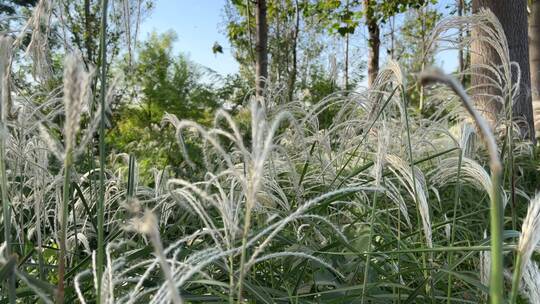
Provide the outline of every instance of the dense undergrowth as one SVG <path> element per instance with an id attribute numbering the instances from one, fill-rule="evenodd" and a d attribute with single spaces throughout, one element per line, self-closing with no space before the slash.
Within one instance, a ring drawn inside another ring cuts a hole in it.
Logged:
<path id="1" fill-rule="evenodd" d="M 137 160 L 128 153 L 106 156 L 106 166 L 100 165 L 94 136 L 111 95 L 93 92 L 95 72 L 85 70 L 77 55 L 66 56 L 63 87 L 34 96 L 19 95 L 16 84 L 9 83 L 11 54 L 20 48 L 19 42 L 4 36 L 0 41 L 0 74 L 2 81 L 2 135 L 0 144 L 3 239 L 0 263 L 2 303 L 66 302 L 137 303 L 209 303 L 213 302 L 284 303 L 485 303 L 492 287 L 491 298 L 517 296 L 517 301 L 539 303 L 540 270 L 534 256 L 540 230 L 540 198 L 534 198 L 538 183 L 538 152 L 535 145 L 521 139 L 511 120 L 511 102 L 518 84 L 512 83 L 507 48 L 492 14 L 484 12 L 477 16 L 446 19 L 437 27 L 431 39 L 433 47 L 453 46 L 452 28 L 458 26 L 484 26 L 492 32 L 494 45 L 504 60 L 494 85 L 499 87 L 505 105 L 494 133 L 481 131 L 484 122 L 471 118 L 466 94 L 457 82 L 433 70 L 422 75 L 429 84 L 423 90 L 426 112 L 416 111 L 406 92 L 414 84 L 397 62 L 389 61 L 370 90 L 335 93 L 314 106 L 301 100 L 283 103 L 278 90 L 269 85 L 264 98 L 247 101 L 243 108 L 250 113 L 249 131 L 245 133 L 228 111 L 218 110 L 209 128 L 165 114 L 162 122 L 175 130 L 180 148 L 187 138 L 201 147 L 204 165 L 193 165 L 194 176 L 170 176 L 168 168 L 156 168 L 153 184 L 139 184 Z M 330 108 L 334 114 L 331 123 L 321 127 L 318 117 Z M 500 219 L 492 212 L 500 206 L 503 231 L 493 230 Z M 99 205 L 100 194 L 104 197 L 102 209 Z M 105 180 L 100 188 L 100 172 Z"/>

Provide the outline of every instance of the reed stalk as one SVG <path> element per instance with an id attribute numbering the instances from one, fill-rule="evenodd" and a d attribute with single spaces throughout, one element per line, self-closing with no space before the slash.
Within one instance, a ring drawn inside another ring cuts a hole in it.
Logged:
<path id="1" fill-rule="evenodd" d="M 459 82 L 443 73 L 439 70 L 433 70 L 423 73 L 420 77 L 421 81 L 424 85 L 437 82 L 447 85 L 454 91 L 461 100 L 463 105 L 473 119 L 481 134 L 489 154 L 490 159 L 489 162 L 491 177 L 492 187 L 490 191 L 490 222 L 491 264 L 489 294 L 491 304 L 501 304 L 504 302 L 503 279 L 503 242 L 502 238 L 503 226 L 503 217 L 500 188 L 501 183 L 502 167 L 495 138 L 485 120 L 474 108 L 472 102 Z"/>
<path id="2" fill-rule="evenodd" d="M 58 259 L 58 287 L 56 301 L 60 304 L 64 303 L 65 291 L 65 284 L 66 258 L 67 225 L 68 215 L 68 210 L 70 195 L 70 187 L 71 179 L 70 177 L 72 169 L 73 161 L 71 148 L 66 151 L 66 156 L 64 162 L 63 197 L 60 208 L 61 213 L 60 222 L 59 250 Z"/>
<path id="3" fill-rule="evenodd" d="M 104 250 L 105 246 L 104 237 L 104 231 L 105 227 L 104 216 L 105 186 L 105 159 L 106 155 L 105 142 L 106 99 L 107 87 L 107 47 L 106 40 L 108 0 L 101 0 L 101 9 L 100 42 L 100 80 L 101 84 L 100 91 L 100 106 L 101 111 L 100 115 L 99 136 L 99 194 L 97 206 L 97 215 L 98 237 L 96 267 L 97 295 L 96 299 L 98 304 L 102 303 L 101 294 L 101 284 L 104 265 Z"/>
<path id="4" fill-rule="evenodd" d="M 6 155 L 5 140 L 7 130 L 4 121 L 1 121 L 0 128 L 5 129 L 0 131 L 1 132 L 0 137 L 0 188 L 2 201 L 4 233 L 4 241 L 6 244 L 6 253 L 8 256 L 12 254 L 11 231 L 11 206 L 8 194 L 8 188 L 5 158 Z M 15 287 L 15 274 L 11 273 L 8 277 L 7 287 L 8 293 L 9 303 L 15 303 L 16 296 Z"/>
<path id="5" fill-rule="evenodd" d="M 12 54 L 12 48 L 13 40 L 8 36 L 0 35 L 0 99 L 1 103 L 0 110 L 0 118 L 1 116 L 0 126 L 0 186 L 3 214 L 4 241 L 6 244 L 6 253 L 9 257 L 13 251 L 13 245 L 11 239 L 11 234 L 12 230 L 11 225 L 11 205 L 8 192 L 8 182 L 6 166 L 6 139 L 8 136 L 8 130 L 7 123 L 10 99 L 10 83 L 9 79 Z M 9 303 L 15 303 L 16 298 L 15 285 L 15 275 L 12 271 L 8 276 L 7 285 Z"/>

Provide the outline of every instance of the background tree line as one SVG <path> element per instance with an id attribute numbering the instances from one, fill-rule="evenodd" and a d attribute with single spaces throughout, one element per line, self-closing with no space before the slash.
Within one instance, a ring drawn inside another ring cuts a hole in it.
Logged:
<path id="1" fill-rule="evenodd" d="M 510 59 L 519 63 L 521 84 L 520 93 L 515 99 L 513 114 L 520 123 L 524 137 L 534 138 L 533 100 L 539 102 L 540 72 L 539 1 L 467 0 L 446 1 L 426 0 L 232 0 L 224 1 L 224 30 L 240 68 L 237 75 L 220 75 L 191 61 L 183 54 L 174 54 L 172 44 L 176 38 L 174 33 L 153 34 L 140 40 L 139 27 L 155 5 L 153 0 L 132 0 L 118 2 L 110 13 L 111 25 L 108 30 L 108 60 L 111 64 L 110 75 L 120 72 L 125 75 L 111 114 L 114 118 L 109 132 L 110 149 L 122 151 L 132 147 L 146 170 L 153 166 L 183 163 L 174 144 L 172 131 L 159 125 L 165 112 L 202 122 L 209 121 L 215 108 L 224 107 L 237 114 L 241 121 L 243 105 L 250 95 L 264 95 L 265 85 L 271 85 L 283 92 L 283 102 L 301 99 L 313 104 L 332 93 L 353 91 L 373 83 L 382 63 L 390 59 L 400 61 L 412 85 L 406 89 L 419 113 L 426 112 L 423 90 L 416 82 L 416 74 L 437 60 L 426 44 L 433 28 L 440 19 L 448 15 L 466 15 L 490 8 L 498 18 L 508 39 Z M 28 82 L 28 91 L 35 85 L 53 87 L 59 83 L 58 76 L 62 56 L 67 50 L 65 44 L 75 46 L 88 66 L 99 66 L 98 28 L 100 17 L 100 0 L 58 1 L 61 23 L 50 24 L 51 50 L 43 57 L 53 67 L 49 78 L 37 78 L 30 83 L 24 73 L 35 72 L 36 67 L 20 62 L 19 82 Z M 463 72 L 472 64 L 501 61 L 500 57 L 485 44 L 475 40 L 472 45 L 460 48 L 456 59 L 438 58 L 458 62 L 455 72 Z M 8 17 L 23 14 L 37 4 L 36 0 L 11 0 L 0 4 L 0 16 Z M 492 93 L 484 70 L 461 79 L 481 92 Z M 499 103 L 477 96 L 476 104 L 493 123 L 501 110 Z M 0 28 L 7 28 L 18 22 L 17 18 L 2 18 Z M 222 45 L 207 46 L 218 56 L 224 51 Z M 460 35 L 465 42 L 470 36 L 486 34 L 463 31 Z M 320 116 L 322 122 L 330 120 L 333 114 L 328 110 Z M 157 142 L 170 142 L 171 147 L 163 150 Z M 196 146 L 191 146 L 193 155 L 197 155 Z M 514 79 L 518 78 L 517 72 L 513 71 Z"/>

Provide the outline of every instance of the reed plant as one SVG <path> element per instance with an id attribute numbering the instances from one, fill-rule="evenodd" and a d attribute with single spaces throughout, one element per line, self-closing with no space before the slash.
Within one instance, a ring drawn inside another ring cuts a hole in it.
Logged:
<path id="1" fill-rule="evenodd" d="M 464 48 L 468 42 L 452 36 L 456 28 L 481 27 L 491 34 L 489 41 L 501 55 L 502 66 L 488 68 L 498 72 L 499 99 L 506 103 L 495 133 L 473 107 L 474 91 L 441 72 L 427 69 L 419 78 L 423 85 L 422 113 L 415 112 L 407 89 L 418 85 L 397 61 L 388 61 L 369 90 L 333 93 L 316 104 L 284 97 L 279 83 L 269 83 L 260 99 L 247 99 L 240 109 L 247 122 L 225 109 L 216 110 L 213 120 L 202 124 L 165 114 L 160 129 L 175 132 L 175 146 L 192 174 L 184 174 L 166 167 L 155 168 L 153 184 L 141 182 L 138 163 L 132 151 L 114 152 L 106 148 L 107 120 L 114 85 L 107 61 L 107 0 L 101 2 L 100 58 L 96 78 L 93 67 L 85 65 L 77 51 L 66 55 L 61 86 L 41 88 L 39 94 L 29 95 L 9 81 L 12 56 L 29 54 L 28 61 L 40 61 L 40 77 L 49 77 L 41 48 L 25 52 L 21 42 L 28 28 L 40 26 L 54 7 L 42 0 L 26 26 L 13 40 L 0 35 L 1 122 L 0 139 L 0 183 L 3 235 L 0 247 L 0 279 L 3 283 L 1 303 L 31 302 L 58 303 L 215 303 L 461 303 L 538 301 L 539 268 L 533 252 L 538 245 L 539 203 L 535 188 L 525 183 L 508 184 L 512 177 L 525 181 L 537 171 L 534 145 L 515 137 L 510 108 L 516 84 L 510 75 L 511 66 L 500 26 L 489 12 L 443 20 L 434 30 L 426 46 L 433 53 L 444 43 Z M 191 161 L 186 144 L 199 146 L 201 162 Z M 46 38 L 37 30 L 30 47 L 42 46 Z M 320 117 L 332 110 L 331 121 L 322 126 Z M 514 210 L 504 208 L 513 197 L 519 202 Z"/>

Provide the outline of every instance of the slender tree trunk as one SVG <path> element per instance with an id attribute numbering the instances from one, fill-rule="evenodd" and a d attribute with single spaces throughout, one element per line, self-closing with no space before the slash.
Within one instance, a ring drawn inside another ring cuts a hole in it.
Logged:
<path id="1" fill-rule="evenodd" d="M 295 26 L 293 35 L 292 58 L 292 66 L 289 78 L 289 84 L 288 93 L 289 101 L 292 101 L 293 98 L 297 75 L 297 52 L 298 38 L 300 27 L 300 13 L 299 9 L 300 9 L 299 5 L 298 0 L 295 0 L 295 8 L 296 12 L 295 17 Z"/>
<path id="2" fill-rule="evenodd" d="M 540 110 L 540 0 L 533 0 L 530 7 L 529 26 L 529 47 L 530 61 L 531 83 L 531 88 L 533 104 L 533 109 L 535 110 L 535 122 L 539 120 L 540 113 L 536 113 L 536 112 Z M 540 129 L 540 125 L 534 129 L 539 130 Z"/>
<path id="3" fill-rule="evenodd" d="M 527 138 L 534 139 L 532 103 L 530 92 L 530 82 L 529 57 L 527 27 L 527 17 L 526 0 L 473 0 L 472 5 L 473 13 L 477 13 L 482 8 L 490 9 L 499 20 L 503 28 L 508 42 L 509 50 L 510 60 L 518 63 L 521 71 L 521 78 L 519 94 L 514 101 L 513 112 L 513 119 L 519 123 L 522 136 Z M 500 95 L 500 92 L 491 88 L 484 87 L 488 82 L 486 76 L 491 76 L 485 68 L 474 71 L 471 81 L 473 87 L 478 86 L 484 86 L 480 88 L 475 89 L 474 96 L 476 105 L 485 117 L 494 125 L 502 105 L 486 95 Z M 471 47 L 471 64 L 475 65 L 482 64 L 496 65 L 500 64 L 498 53 L 486 43 L 475 38 Z M 486 34 L 475 29 L 472 34 L 474 38 Z M 512 75 L 513 80 L 517 79 L 517 75 Z"/>
<path id="4" fill-rule="evenodd" d="M 275 48 L 275 52 L 273 52 L 273 63 L 270 69 L 270 74 L 274 75 L 274 81 L 277 83 L 281 83 L 282 79 L 282 75 L 284 68 L 288 69 L 288 64 L 287 59 L 289 55 L 288 48 L 283 47 L 279 46 L 280 47 Z M 285 40 L 288 41 L 288 37 L 285 31 L 285 38 L 282 33 L 282 29 L 281 18 L 277 17 L 274 23 L 275 40 L 280 42 Z M 272 46 L 270 46 L 270 53 L 272 50 Z M 290 73 L 287 69 L 287 75 Z"/>
<path id="5" fill-rule="evenodd" d="M 366 19 L 366 25 L 368 29 L 369 36 L 368 43 L 369 47 L 368 56 L 368 85 L 371 87 L 378 73 L 379 67 L 379 60 L 380 38 L 380 31 L 379 26 L 375 17 L 373 9 L 371 0 L 364 0 L 364 7 Z"/>
<path id="6" fill-rule="evenodd" d="M 345 65 L 344 70 L 345 68 L 344 75 L 344 87 L 346 91 L 348 89 L 349 79 L 349 33 L 346 33 L 345 38 L 345 60 L 344 58 L 345 64 L 344 62 Z M 349 0 L 347 0 L 346 3 L 346 8 L 348 11 L 349 7 Z"/>
<path id="7" fill-rule="evenodd" d="M 344 82 L 344 86 L 345 90 L 348 90 L 349 84 L 349 33 L 347 33 L 345 37 L 345 61 Z"/>
<path id="8" fill-rule="evenodd" d="M 464 70 L 464 68 L 463 46 L 461 45 L 460 45 L 458 53 L 459 68 L 459 72 L 462 73 Z M 457 12 L 459 17 L 463 16 L 464 6 L 464 0 L 457 0 Z M 463 40 L 463 30 L 460 26 L 459 33 L 459 43 L 461 44 Z M 462 81 L 463 81 L 462 76 L 460 76 L 461 80 Z"/>
<path id="9" fill-rule="evenodd" d="M 390 25 L 391 29 L 390 36 L 391 40 L 390 51 L 390 57 L 391 59 L 395 59 L 394 52 L 395 54 L 395 16 L 392 16 L 390 20 Z"/>
<path id="10" fill-rule="evenodd" d="M 417 10 L 419 18 L 420 18 L 421 22 L 421 70 L 422 72 L 425 68 L 426 52 L 427 37 L 426 28 L 425 18 L 426 20 L 426 6 L 423 6 L 423 7 Z M 420 85 L 418 89 L 419 89 L 419 111 L 422 112 L 424 105 L 424 86 Z"/>
<path id="11" fill-rule="evenodd" d="M 266 11 L 267 11 L 266 0 L 257 0 L 255 9 L 256 27 L 256 42 L 255 46 L 256 54 L 256 97 L 262 96 L 267 78 L 268 78 L 268 72 L 267 68 L 268 64 L 267 36 L 268 36 L 267 18 Z"/>
<path id="12" fill-rule="evenodd" d="M 85 24 L 84 41 L 87 54 L 87 59 L 89 63 L 94 63 L 93 60 L 93 50 L 91 45 L 92 43 L 92 38 L 93 36 L 91 30 L 92 30 L 91 21 L 90 0 L 85 0 L 84 3 L 84 20 Z"/>
<path id="13" fill-rule="evenodd" d="M 254 52 L 255 48 L 253 43 L 253 39 L 254 37 L 251 25 L 251 4 L 252 0 L 245 0 L 246 10 L 246 14 L 248 33 L 249 53 L 251 61 L 255 63 L 256 63 L 256 56 Z M 254 13 L 256 14 L 256 10 Z"/>

